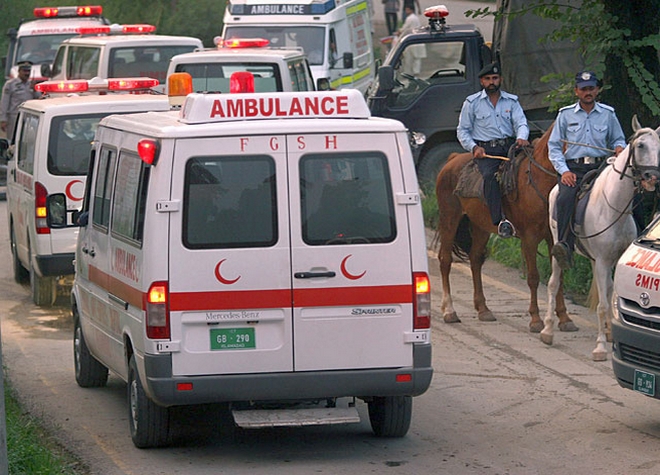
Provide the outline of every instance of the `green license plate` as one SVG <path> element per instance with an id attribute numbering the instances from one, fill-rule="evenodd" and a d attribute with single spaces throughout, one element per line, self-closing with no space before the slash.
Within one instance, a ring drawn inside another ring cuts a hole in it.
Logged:
<path id="1" fill-rule="evenodd" d="M 247 349 L 251 349 L 256 348 L 255 332 L 255 328 L 231 328 L 229 329 L 211 329 L 210 334 L 210 342 L 211 350 L 224 350 Z"/>
<path id="2" fill-rule="evenodd" d="M 634 380 L 633 389 L 646 395 L 651 396 L 655 396 L 655 375 L 653 374 L 638 370 L 635 370 L 634 376 Z"/>

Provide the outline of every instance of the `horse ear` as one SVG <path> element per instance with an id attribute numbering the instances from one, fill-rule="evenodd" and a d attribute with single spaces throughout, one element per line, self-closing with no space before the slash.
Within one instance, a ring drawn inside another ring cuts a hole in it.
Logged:
<path id="1" fill-rule="evenodd" d="M 632 118 L 632 127 L 634 132 L 642 128 L 639 122 L 636 113 Z"/>

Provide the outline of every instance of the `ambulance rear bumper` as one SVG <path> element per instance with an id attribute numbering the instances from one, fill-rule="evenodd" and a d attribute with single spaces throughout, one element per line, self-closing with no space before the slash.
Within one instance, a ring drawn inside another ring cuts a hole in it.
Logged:
<path id="1" fill-rule="evenodd" d="M 275 373 L 260 373 L 180 377 L 171 377 L 171 358 L 167 355 L 145 355 L 146 384 L 145 389 L 153 401 L 162 406 L 187 405 L 239 401 L 249 401 L 316 399 L 335 397 L 350 397 L 393 396 L 402 395 L 417 396 L 423 394 L 429 387 L 433 372 L 431 361 L 431 345 L 414 345 L 414 367 Z M 192 383 L 192 390 L 181 391 L 177 390 L 178 383 Z M 411 374 L 410 381 L 397 382 L 396 376 L 402 374 Z"/>

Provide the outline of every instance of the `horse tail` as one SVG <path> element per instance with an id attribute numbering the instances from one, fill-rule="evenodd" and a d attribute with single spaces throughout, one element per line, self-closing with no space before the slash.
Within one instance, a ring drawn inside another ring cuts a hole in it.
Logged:
<path id="1" fill-rule="evenodd" d="M 591 284 L 589 292 L 587 299 L 588 306 L 591 311 L 596 311 L 599 301 L 599 295 L 597 286 L 595 278 L 592 278 Z"/>
<path id="2" fill-rule="evenodd" d="M 469 258 L 469 254 L 471 250 L 472 241 L 470 221 L 467 215 L 463 215 L 460 221 L 455 235 L 453 248 L 452 251 L 457 257 L 463 261 L 467 261 Z"/>

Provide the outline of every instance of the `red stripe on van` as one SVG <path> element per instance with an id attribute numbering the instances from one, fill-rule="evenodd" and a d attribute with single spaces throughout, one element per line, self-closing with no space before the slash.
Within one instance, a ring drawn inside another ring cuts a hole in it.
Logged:
<path id="1" fill-rule="evenodd" d="M 170 311 L 192 311 L 224 309 L 267 308 L 276 308 L 291 307 L 291 289 L 284 290 L 263 290 L 208 292 L 174 292 L 170 293 Z"/>
<path id="2" fill-rule="evenodd" d="M 119 298 L 138 308 L 143 309 L 143 292 L 117 279 L 95 267 L 90 265 L 88 275 L 90 281 L 105 289 L 110 293 Z"/>
<path id="3" fill-rule="evenodd" d="M 389 286 L 350 287 L 332 288 L 310 289 L 298 289 L 294 290 L 294 297 L 295 307 L 347 306 L 352 305 L 406 304 L 413 302 L 413 293 L 411 285 L 393 285 Z"/>

